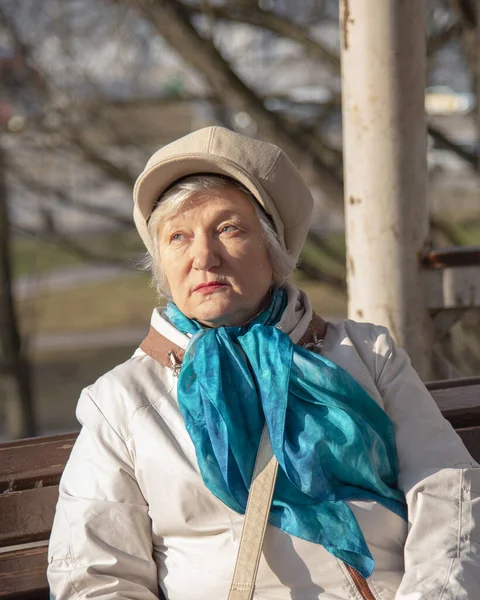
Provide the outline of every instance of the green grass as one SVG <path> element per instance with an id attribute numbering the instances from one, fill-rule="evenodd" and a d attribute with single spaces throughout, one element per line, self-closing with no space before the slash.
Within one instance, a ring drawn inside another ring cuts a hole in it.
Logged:
<path id="1" fill-rule="evenodd" d="M 322 247 L 317 244 L 312 240 L 307 239 L 304 247 L 302 251 L 302 259 L 321 271 L 340 278 L 345 277 L 345 257 L 346 253 L 343 233 L 330 236 L 327 240 L 322 240 Z"/>
<path id="2" fill-rule="evenodd" d="M 40 238 L 16 236 L 13 241 L 12 247 L 13 259 L 13 270 L 14 276 L 36 273 L 40 274 L 62 268 L 81 266 L 92 263 L 86 260 L 68 248 L 60 245 L 52 238 L 51 240 Z M 84 247 L 90 252 L 102 256 L 108 256 L 127 261 L 135 259 L 145 249 L 136 231 L 132 230 L 105 232 L 71 236 L 72 241 L 77 245 Z"/>
<path id="3" fill-rule="evenodd" d="M 25 239 L 21 238 L 16 238 L 13 243 L 13 272 L 15 276 L 24 275 L 34 273 L 44 273 L 59 268 L 82 265 L 86 263 L 81 259 L 72 253 L 60 250 L 57 246 L 52 243 L 46 242 L 40 239 L 30 238 Z"/>
<path id="4" fill-rule="evenodd" d="M 471 245 L 480 245 L 480 222 L 473 222 L 469 223 L 465 223 L 460 226 L 456 227 L 457 234 L 462 245 L 470 246 Z"/>
<path id="5" fill-rule="evenodd" d="M 139 274 L 65 290 L 41 293 L 34 298 L 17 302 L 22 330 L 26 333 L 33 330 L 37 333 L 57 333 L 93 331 L 143 326 L 148 324 L 153 309 L 158 303 L 155 292 L 149 285 L 147 276 Z"/>
<path id="6" fill-rule="evenodd" d="M 436 217 L 436 226 L 431 228 L 431 236 L 433 247 L 458 246 L 465 246 L 480 245 L 480 221 L 477 217 L 467 221 L 455 221 L 445 215 Z"/>
<path id="7" fill-rule="evenodd" d="M 347 296 L 346 291 L 339 290 L 325 283 L 321 283 L 302 278 L 301 274 L 297 273 L 292 277 L 292 282 L 304 291 L 305 291 L 311 302 L 313 310 L 321 316 L 340 318 L 347 315 Z"/>

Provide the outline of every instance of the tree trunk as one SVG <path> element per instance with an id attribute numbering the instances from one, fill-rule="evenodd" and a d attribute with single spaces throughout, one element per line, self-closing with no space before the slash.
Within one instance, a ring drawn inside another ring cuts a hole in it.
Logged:
<path id="1" fill-rule="evenodd" d="M 426 380 L 431 377 L 431 322 L 423 294 L 423 278 L 418 258 L 428 239 L 428 211 L 426 195 L 426 127 L 424 109 L 425 40 L 423 3 L 416 0 L 384 0 L 374 4 L 370 0 L 342 1 L 342 23 L 343 142 L 344 146 L 347 261 L 350 318 L 377 323 L 388 327 L 395 340 L 407 350 L 417 371 Z"/>
<path id="2" fill-rule="evenodd" d="M 7 197 L 7 190 L 5 182 L 5 161 L 3 149 L 0 145 L 0 331 L 1 361 L 0 378 L 5 427 L 5 435 L 9 438 L 31 437 L 35 435 L 35 425 L 30 365 L 22 344 L 15 308 L 13 294 L 11 264 L 11 252 Z"/>

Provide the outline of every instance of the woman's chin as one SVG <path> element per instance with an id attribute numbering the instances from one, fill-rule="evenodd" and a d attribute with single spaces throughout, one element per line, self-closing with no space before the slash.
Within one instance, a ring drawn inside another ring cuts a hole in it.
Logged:
<path id="1" fill-rule="evenodd" d="M 203 312 L 203 311 L 193 318 L 200 323 L 209 327 L 231 326 L 236 325 L 240 323 L 230 312 L 226 311 L 209 311 Z"/>
<path id="2" fill-rule="evenodd" d="M 202 295 L 193 294 L 185 304 L 177 303 L 178 308 L 188 317 L 200 323 L 210 327 L 231 326 L 237 326 L 245 324 L 255 316 L 269 301 L 270 295 L 268 290 L 263 295 L 242 294 L 230 287 L 225 287 L 210 294 Z"/>
<path id="3" fill-rule="evenodd" d="M 249 311 L 242 307 L 236 306 L 236 302 L 214 301 L 213 298 L 210 302 L 206 302 L 195 309 L 190 317 L 199 322 L 210 327 L 231 326 L 242 324 L 249 318 Z"/>

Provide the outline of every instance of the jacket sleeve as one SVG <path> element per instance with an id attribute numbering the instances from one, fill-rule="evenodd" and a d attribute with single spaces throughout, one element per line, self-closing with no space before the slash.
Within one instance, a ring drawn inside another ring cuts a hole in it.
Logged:
<path id="1" fill-rule="evenodd" d="M 67 464 L 60 483 L 59 497 L 50 541 L 47 574 L 53 600 L 96 598 L 104 600 L 153 600 L 159 598 L 157 570 L 152 554 L 152 536 L 148 507 L 135 479 L 133 463 L 126 443 L 109 423 L 89 393 L 85 391 L 78 402 L 77 416 L 83 426 Z"/>
<path id="2" fill-rule="evenodd" d="M 441 414 L 435 402 L 412 367 L 406 353 L 396 345 L 383 327 L 374 347 L 378 363 L 377 386 L 384 400 L 386 410 L 394 424 L 399 466 L 399 487 L 405 493 L 408 507 L 409 530 L 405 547 L 405 573 L 396 595 L 396 600 L 465 600 L 479 597 L 480 583 L 480 467 L 471 457 L 457 433 Z"/>

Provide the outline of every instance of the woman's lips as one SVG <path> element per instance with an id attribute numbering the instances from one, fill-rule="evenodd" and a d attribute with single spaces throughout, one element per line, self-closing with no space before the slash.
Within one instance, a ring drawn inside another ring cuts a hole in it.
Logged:
<path id="1" fill-rule="evenodd" d="M 206 294 L 213 292 L 223 287 L 225 287 L 229 284 L 226 284 L 218 282 L 210 282 L 212 283 L 207 283 L 198 285 L 195 289 L 194 287 L 194 292 L 196 292 Z"/>

